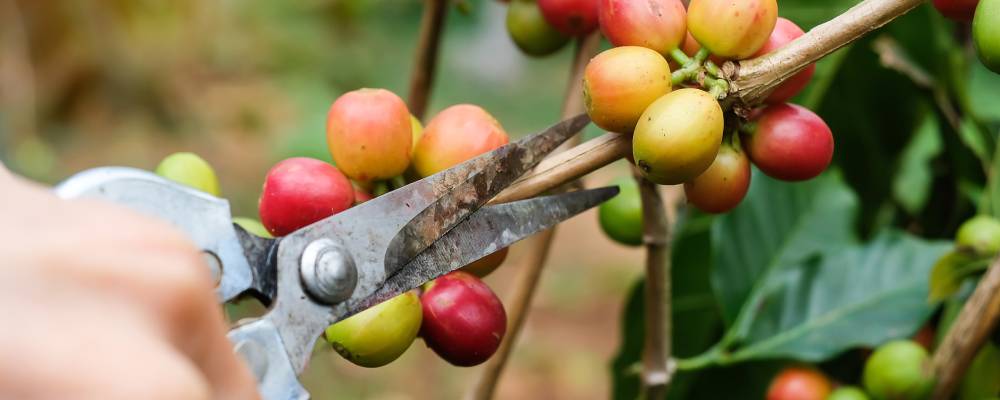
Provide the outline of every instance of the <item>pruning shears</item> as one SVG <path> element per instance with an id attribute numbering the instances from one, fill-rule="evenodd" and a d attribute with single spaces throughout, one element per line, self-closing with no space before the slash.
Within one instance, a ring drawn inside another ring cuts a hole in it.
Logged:
<path id="1" fill-rule="evenodd" d="M 221 304 L 246 295 L 254 296 L 269 307 L 262 317 L 238 323 L 228 334 L 236 352 L 244 357 L 256 377 L 264 400 L 309 399 L 309 394 L 297 379 L 308 363 L 315 342 L 327 326 L 419 286 L 606 201 L 619 191 L 614 187 L 584 190 L 493 205 L 486 203 L 590 122 L 586 115 L 578 115 L 542 131 L 327 218 L 278 239 L 260 238 L 233 224 L 228 202 L 141 170 L 121 167 L 102 167 L 80 172 L 57 186 L 54 191 L 63 198 L 95 197 L 110 200 L 171 222 L 185 232 L 202 249 L 217 282 L 216 291 Z"/>

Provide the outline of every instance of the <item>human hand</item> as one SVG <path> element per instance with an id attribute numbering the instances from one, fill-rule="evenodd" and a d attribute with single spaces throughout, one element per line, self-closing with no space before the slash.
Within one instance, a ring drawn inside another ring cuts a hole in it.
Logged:
<path id="1" fill-rule="evenodd" d="M 15 177 L 0 165 L 0 314 L 4 319 L 0 335 L 0 398 L 37 399 L 259 399 L 254 381 L 244 363 L 238 359 L 225 335 L 228 328 L 214 293 L 210 275 L 198 249 L 170 225 L 109 204 L 88 200 L 68 201 L 57 198 L 48 190 Z"/>

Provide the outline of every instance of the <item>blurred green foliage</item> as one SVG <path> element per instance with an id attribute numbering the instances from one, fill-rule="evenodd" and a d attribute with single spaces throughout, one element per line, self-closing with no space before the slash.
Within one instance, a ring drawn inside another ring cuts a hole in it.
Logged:
<path id="1" fill-rule="evenodd" d="M 698 294 L 711 296 L 718 306 L 702 312 L 698 321 L 674 314 L 674 347 L 680 369 L 668 399 L 732 398 L 761 398 L 776 368 L 796 362 L 820 363 L 826 372 L 845 384 L 855 383 L 863 360 L 854 349 L 870 348 L 890 339 L 909 337 L 932 316 L 940 303 L 927 301 L 930 267 L 950 248 L 946 241 L 917 238 L 951 239 L 959 224 L 977 212 L 997 215 L 1000 205 L 1000 159 L 996 144 L 1000 126 L 1000 77 L 987 71 L 972 54 L 967 28 L 944 19 L 927 4 L 820 61 L 813 83 L 794 101 L 816 110 L 832 128 L 836 142 L 834 166 L 824 177 L 806 183 L 779 183 L 755 173 L 748 198 L 733 212 L 713 219 L 699 243 L 692 243 L 691 227 L 683 226 L 673 247 L 678 254 L 691 247 L 708 246 L 707 254 L 693 260 L 674 255 L 673 281 L 701 282 Z M 620 351 L 612 366 L 614 399 L 635 399 L 638 392 L 642 337 L 642 291 L 637 289 L 627 298 Z M 808 29 L 853 5 L 856 1 L 782 0 L 779 13 Z M 710 343 L 681 345 L 690 332 L 704 338 L 705 317 L 717 327 Z M 988 374 L 999 366 L 985 362 L 969 376 Z M 690 286 L 674 293 L 675 303 L 691 296 Z M 706 378 L 716 384 L 697 385 Z"/>

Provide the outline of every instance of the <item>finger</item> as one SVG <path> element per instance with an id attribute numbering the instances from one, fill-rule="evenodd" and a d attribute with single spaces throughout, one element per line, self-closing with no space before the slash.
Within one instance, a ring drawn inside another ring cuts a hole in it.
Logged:
<path id="1" fill-rule="evenodd" d="M 189 259 L 189 275 L 179 275 L 166 278 L 171 293 L 164 293 L 172 304 L 162 305 L 157 308 L 167 311 L 163 315 L 168 321 L 171 339 L 180 351 L 188 356 L 208 381 L 213 399 L 258 399 L 256 382 L 244 362 L 233 350 L 232 344 L 226 336 L 228 328 L 222 309 L 219 305 L 201 258 Z M 171 268 L 167 264 L 161 268 Z"/>
<path id="2" fill-rule="evenodd" d="M 102 294 L 64 282 L 48 282 L 42 286 L 27 288 L 10 288 L 9 297 L 24 300 L 19 307 L 8 308 L 6 315 L 18 328 L 0 331 L 0 373 L 0 398 L 39 399 L 183 399 L 206 400 L 210 398 L 209 386 L 203 375 L 188 358 L 179 352 L 158 333 L 155 325 L 132 305 L 121 302 L 117 297 Z M 52 336 L 53 331 L 62 333 L 56 340 L 38 340 Z M 37 318 L 43 312 L 46 318 Z"/>
<path id="3" fill-rule="evenodd" d="M 144 291 L 144 293 L 130 293 L 128 297 L 140 296 L 148 309 L 148 313 L 156 318 L 165 339 L 174 345 L 178 352 L 186 356 L 200 372 L 208 383 L 213 399 L 258 399 L 256 382 L 245 364 L 233 350 L 232 344 L 226 336 L 228 325 L 217 300 L 208 270 L 198 252 L 192 249 L 180 252 L 165 252 L 161 254 L 137 254 L 131 259 L 147 259 L 144 273 L 132 275 L 128 278 L 134 281 L 127 286 Z M 123 270 L 130 266 L 119 266 Z"/>
<path id="4" fill-rule="evenodd" d="M 57 275 L 45 277 L 88 286 L 98 292 L 115 294 L 123 300 L 141 308 L 141 312 L 156 323 L 163 338 L 174 345 L 177 352 L 188 358 L 208 383 L 214 399 L 257 399 L 256 385 L 247 368 L 232 350 L 232 345 L 225 336 L 228 328 L 214 292 L 213 282 L 199 251 L 177 232 L 166 226 L 121 213 L 92 212 L 104 216 L 101 226 L 114 227 L 99 234 L 48 238 L 56 249 L 87 249 L 77 253 L 69 252 L 48 254 L 44 267 L 33 272 Z M 60 266 L 75 265 L 71 270 Z M 104 205 L 90 207 L 96 210 Z"/>

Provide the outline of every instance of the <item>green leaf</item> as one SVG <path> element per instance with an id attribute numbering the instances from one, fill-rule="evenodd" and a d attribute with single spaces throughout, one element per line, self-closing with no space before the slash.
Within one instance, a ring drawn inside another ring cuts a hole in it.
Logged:
<path id="1" fill-rule="evenodd" d="M 935 158 L 942 152 L 942 145 L 939 130 L 939 123 L 934 114 L 928 113 L 923 122 L 919 126 L 915 134 L 901 155 L 898 171 L 893 180 L 893 196 L 903 209 L 912 215 L 921 211 L 926 204 L 933 179 L 933 174 L 930 163 Z"/>
<path id="2" fill-rule="evenodd" d="M 898 231 L 890 231 L 881 234 L 865 245 L 851 245 L 841 249 L 831 248 L 825 253 L 780 269 L 766 279 L 743 311 L 747 328 L 745 337 L 719 359 L 724 363 L 756 359 L 789 358 L 812 362 L 824 360 L 852 347 L 861 346 L 875 346 L 889 339 L 907 336 L 918 330 L 935 308 L 926 301 L 928 278 L 932 262 L 949 248 L 949 243 L 926 241 Z"/>
<path id="3" fill-rule="evenodd" d="M 938 235 L 950 228 L 942 212 L 926 212 L 920 216 L 905 215 L 893 199 L 893 186 L 902 153 L 927 114 L 936 110 L 932 92 L 916 85 L 909 76 L 883 66 L 873 47 L 875 38 L 891 38 L 904 50 L 909 60 L 931 75 L 940 83 L 946 83 L 948 75 L 947 53 L 955 47 L 938 38 L 951 36 L 951 29 L 932 7 L 919 7 L 890 24 L 855 42 L 846 52 L 830 84 L 817 81 L 816 85 L 827 85 L 820 99 L 810 94 L 803 98 L 830 126 L 836 141 L 834 162 L 860 199 L 859 231 L 867 236 L 881 228 L 883 224 L 897 222 L 898 217 L 910 217 L 912 226 L 923 228 L 929 234 Z M 935 206 L 954 207 L 954 189 L 951 163 L 936 174 L 935 190 L 930 191 L 925 210 Z M 946 142 L 956 136 L 949 131 L 943 138 Z"/>
<path id="4" fill-rule="evenodd" d="M 1000 216 L 1000 145 L 994 149 L 993 157 L 989 167 L 986 182 L 986 192 L 988 199 L 982 202 L 981 206 L 989 207 L 989 214 L 995 217 Z"/>
<path id="5" fill-rule="evenodd" d="M 688 369 L 760 359 L 788 358 L 811 361 L 824 360 L 856 345 L 873 346 L 890 338 L 901 337 L 913 332 L 926 320 L 933 308 L 927 302 L 928 278 L 933 262 L 950 247 L 950 243 L 925 241 L 897 231 L 883 232 L 867 243 L 858 243 L 853 226 L 858 207 L 856 198 L 837 173 L 829 173 L 809 182 L 797 184 L 778 182 L 757 173 L 745 203 L 728 215 L 718 218 L 713 228 L 713 256 L 712 285 L 729 326 L 722 340 L 710 350 L 696 357 L 679 361 L 679 368 Z"/>
<path id="6" fill-rule="evenodd" d="M 840 14 L 859 2 L 858 0 L 828 0 L 824 1 L 806 0 L 782 0 L 779 12 L 782 17 L 792 20 L 802 28 L 807 31 L 817 25 L 827 21 Z"/>
<path id="7" fill-rule="evenodd" d="M 990 158 L 990 154 L 992 147 L 987 134 L 970 118 L 962 118 L 959 130 L 959 135 L 962 141 L 984 164 L 989 162 Z"/>
<path id="8" fill-rule="evenodd" d="M 961 383 L 959 391 L 960 395 L 959 398 L 963 400 L 975 400 L 992 398 L 1000 394 L 1000 350 L 991 343 L 987 342 L 981 349 L 971 363 Z"/>
<path id="9" fill-rule="evenodd" d="M 983 271 L 988 267 L 991 257 L 982 257 L 955 249 L 947 253 L 936 262 L 931 272 L 929 287 L 929 300 L 933 302 L 944 300 L 959 291 L 963 282 L 969 277 Z"/>
<path id="10" fill-rule="evenodd" d="M 792 101 L 810 109 L 817 109 L 820 105 L 835 79 L 843 64 L 851 50 L 852 45 L 849 44 L 825 57 L 816 63 L 816 69 L 812 79 L 806 88 Z"/>
<path id="11" fill-rule="evenodd" d="M 996 107 L 1000 102 L 1000 75 L 996 74 L 989 70 L 979 62 L 971 62 L 968 73 L 964 76 L 968 79 L 968 90 L 970 111 L 978 118 L 996 121 L 1000 121 L 1000 107 Z"/>
<path id="12" fill-rule="evenodd" d="M 827 174 L 808 182 L 792 184 L 775 180 L 755 172 L 747 199 L 732 212 L 717 219 L 714 227 L 712 240 L 714 264 L 711 273 L 712 286 L 726 321 L 733 322 L 747 300 L 754 286 L 773 270 L 803 260 L 829 246 L 845 245 L 856 241 L 852 227 L 857 211 L 857 199 L 837 174 Z"/>

